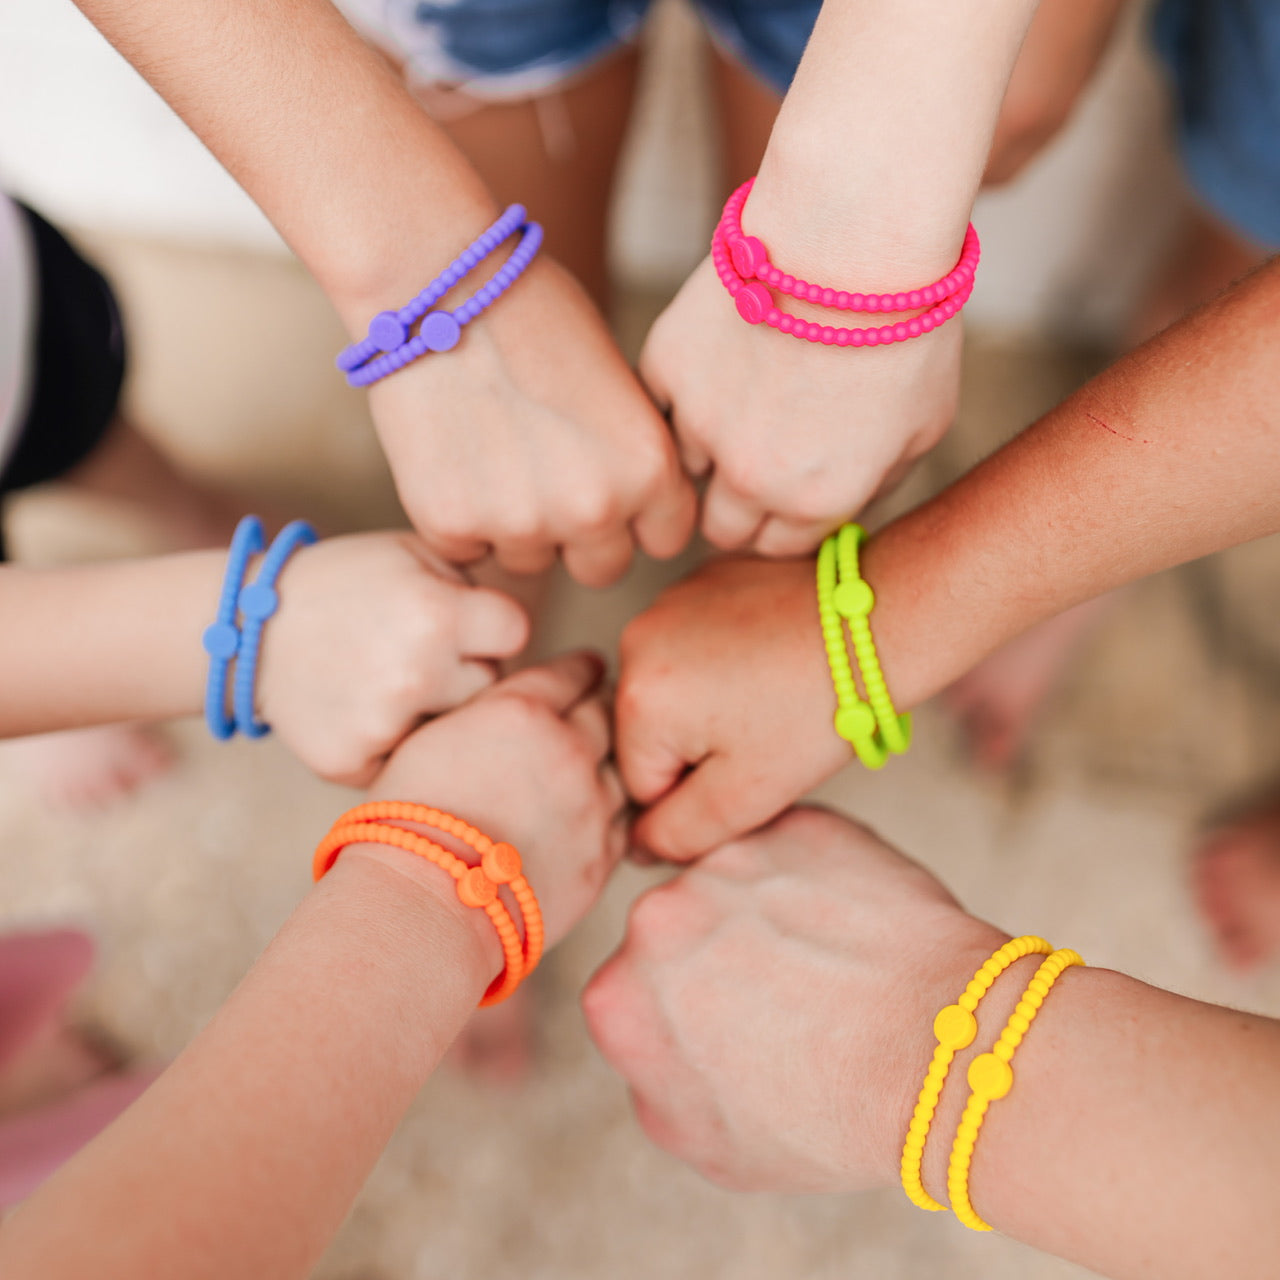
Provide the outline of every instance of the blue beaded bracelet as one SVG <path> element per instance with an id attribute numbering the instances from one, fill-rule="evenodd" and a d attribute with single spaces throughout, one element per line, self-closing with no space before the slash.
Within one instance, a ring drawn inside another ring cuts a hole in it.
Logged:
<path id="1" fill-rule="evenodd" d="M 255 718 L 255 700 L 257 665 L 263 628 L 279 607 L 279 596 L 274 584 L 288 560 L 298 549 L 317 542 L 317 534 L 309 523 L 299 520 L 286 525 L 266 552 L 255 581 L 242 587 L 238 595 L 238 605 L 244 621 L 239 643 L 233 690 L 233 701 L 236 728 L 248 737 L 259 738 L 270 732 L 270 726 Z"/>
<path id="2" fill-rule="evenodd" d="M 229 739 L 235 732 L 235 721 L 226 714 L 226 690 L 228 669 L 239 651 L 241 635 L 236 623 L 238 600 L 250 557 L 264 550 L 265 541 L 262 522 L 257 516 L 246 516 L 237 525 L 231 542 L 226 570 L 215 621 L 203 633 L 202 644 L 210 660 L 205 702 L 205 721 L 212 735 L 221 740 Z"/>
<path id="3" fill-rule="evenodd" d="M 349 386 L 365 387 L 395 372 L 426 353 L 448 351 L 458 344 L 463 327 L 495 302 L 530 265 L 543 240 L 541 225 L 527 221 L 524 206 L 515 203 L 418 295 L 398 311 L 385 311 L 374 317 L 366 338 L 344 349 L 336 359 L 337 367 L 345 373 Z M 454 311 L 429 309 L 516 231 L 523 232 L 519 243 L 499 272 Z M 413 325 L 421 321 L 417 334 L 410 336 Z"/>

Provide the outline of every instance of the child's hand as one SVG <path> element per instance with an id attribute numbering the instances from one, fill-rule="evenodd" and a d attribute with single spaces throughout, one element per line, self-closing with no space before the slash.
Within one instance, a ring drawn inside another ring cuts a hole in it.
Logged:
<path id="1" fill-rule="evenodd" d="M 757 560 L 717 560 L 663 594 L 654 606 L 629 624 L 622 639 L 618 705 L 618 757 L 628 789 L 638 802 L 652 806 L 638 821 L 632 837 L 638 845 L 668 859 L 687 860 L 767 821 L 852 758 L 850 747 L 833 731 L 834 696 L 818 622 L 812 561 L 775 563 Z"/>
<path id="2" fill-rule="evenodd" d="M 610 716 L 600 684 L 604 664 L 594 655 L 580 651 L 510 676 L 462 707 L 414 732 L 394 753 L 371 790 L 370 798 L 426 803 L 459 816 L 495 840 L 506 840 L 520 850 L 527 878 L 538 896 L 550 947 L 589 910 L 626 848 L 625 795 L 611 759 Z"/>
<path id="3" fill-rule="evenodd" d="M 371 388 L 370 405 L 405 508 L 422 537 L 440 554 L 454 563 L 473 562 L 492 550 L 502 566 L 515 573 L 534 573 L 548 568 L 561 551 L 570 574 L 587 586 L 605 586 L 625 572 L 636 544 L 657 557 L 673 556 L 687 543 L 696 517 L 693 491 L 681 468 L 667 427 L 622 358 L 601 320 L 580 288 L 554 263 L 541 259 L 492 310 L 469 325 L 457 349 L 417 361 Z"/>
<path id="4" fill-rule="evenodd" d="M 1006 936 L 968 916 L 931 874 L 885 845 L 872 833 L 828 812 L 797 809 L 762 831 L 718 850 L 634 905 L 624 944 L 589 984 L 582 998 L 589 1028 L 603 1055 L 631 1086 L 639 1122 L 654 1141 L 713 1180 L 732 1189 L 789 1192 L 844 1192 L 895 1181 L 904 1133 L 934 1044 L 931 1021 Z"/>
<path id="5" fill-rule="evenodd" d="M 519 653 L 528 638 L 528 621 L 517 603 L 495 591 L 474 587 L 437 559 L 412 534 L 372 533 L 325 540 L 294 555 L 280 577 L 280 608 L 264 629 L 258 683 L 258 711 L 306 765 L 328 780 L 365 786 L 391 749 L 425 717 L 449 709 L 487 687 L 496 677 L 495 661 Z"/>
<path id="6" fill-rule="evenodd" d="M 856 515 L 878 491 L 895 485 L 910 464 L 935 444 L 954 418 L 959 382 L 960 322 L 954 319 L 930 335 L 881 348 L 850 349 L 812 344 L 742 320 L 707 260 L 697 269 L 652 329 L 641 359 L 641 372 L 658 403 L 669 408 L 686 467 L 692 475 L 711 475 L 702 513 L 702 532 L 716 546 L 775 556 L 807 554 L 839 523 Z M 845 315 L 827 323 L 859 324 L 869 322 Z"/>

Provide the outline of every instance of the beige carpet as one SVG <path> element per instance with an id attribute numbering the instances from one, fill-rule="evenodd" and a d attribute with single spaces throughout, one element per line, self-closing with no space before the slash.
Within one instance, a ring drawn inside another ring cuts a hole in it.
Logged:
<path id="1" fill-rule="evenodd" d="M 964 764 L 955 727 L 935 708 L 921 713 L 917 749 L 879 777 L 851 770 L 824 789 L 824 798 L 873 824 L 938 871 L 975 910 L 1017 932 L 1041 932 L 1078 948 L 1089 958 L 1193 994 L 1280 1014 L 1280 981 L 1230 981 L 1213 966 L 1184 888 L 1187 834 L 1203 810 L 1280 769 L 1280 631 L 1273 622 L 1274 547 L 1262 544 L 1132 591 L 1050 711 L 1026 763 L 1007 781 L 980 777 Z M 445 1070 L 431 1083 L 403 1125 L 319 1274 L 327 1280 L 768 1280 L 839 1277 L 843 1280 L 1050 1280 L 1085 1274 L 1000 1238 L 978 1237 L 911 1209 L 895 1190 L 849 1199 L 726 1195 L 648 1146 L 629 1116 L 623 1089 L 597 1059 L 584 1034 L 574 992 L 617 938 L 627 903 L 648 878 L 633 869 L 620 874 L 601 909 L 550 961 L 539 985 L 539 1067 L 519 1095 L 490 1093 Z M 171 1056 L 205 1022 L 307 887 L 310 847 L 348 797 L 314 780 L 274 741 L 215 746 L 196 725 L 179 725 L 180 767 L 129 804 L 89 820 L 47 814 L 0 775 L 0 918 L 5 922 L 82 921 L 101 939 L 102 959 L 84 1011 L 143 1056 Z M 291 263 L 119 241 L 93 242 L 125 295 L 137 356 L 131 396 L 141 419 L 195 470 L 212 479 L 300 502 L 335 526 L 389 522 L 397 509 L 358 395 L 341 389 L 328 363 L 341 337 L 321 298 Z M 971 342 L 963 423 L 910 489 L 916 495 L 972 462 L 1081 378 L 1086 358 L 979 338 Z M 115 553 L 137 545 L 137 530 L 48 493 L 27 498 L 13 514 L 15 544 L 33 557 Z M 619 589 L 593 594 L 558 584 L 540 644 L 547 649 L 586 642 L 611 647 L 623 620 L 642 607 L 672 570 L 644 564 Z M 634 299 L 626 329 L 640 330 L 653 304 Z"/>

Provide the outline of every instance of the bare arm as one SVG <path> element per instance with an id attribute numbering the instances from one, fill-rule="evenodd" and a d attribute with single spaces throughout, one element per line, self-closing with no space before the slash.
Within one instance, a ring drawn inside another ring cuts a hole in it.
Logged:
<path id="1" fill-rule="evenodd" d="M 880 3 L 875 0 L 834 0 L 824 6 L 774 128 L 741 224 L 746 233 L 760 238 L 779 269 L 838 291 L 899 292 L 918 289 L 946 275 L 956 265 L 1005 87 L 1036 0 Z M 856 349 L 821 346 L 743 322 L 707 260 L 700 266 L 653 329 L 641 368 L 659 400 L 670 403 L 688 468 L 712 475 L 704 504 L 703 530 L 716 545 L 778 556 L 807 553 L 839 521 L 851 517 L 942 435 L 953 419 L 959 384 L 960 322 L 956 319 L 930 333 L 892 346 Z M 781 309 L 823 325 L 863 327 L 906 317 L 849 315 L 777 294 Z"/>
<path id="2" fill-rule="evenodd" d="M 339 1225 L 400 1118 L 500 966 L 491 929 L 487 940 L 440 873 L 404 854 L 393 869 L 352 849 L 303 904 L 207 1029 L 128 1112 L 33 1196 L 0 1231 L 0 1269 L 14 1280 L 68 1280 L 90 1273 L 114 1279 L 147 1275 L 213 1280 L 232 1274 L 271 1280 L 307 1276 Z"/>
<path id="3" fill-rule="evenodd" d="M 872 624 L 888 685 L 901 709 L 917 705 L 944 688 L 996 647 L 1046 617 L 1126 582 L 1280 529 L 1280 369 L 1275 352 L 1280 306 L 1279 260 L 1117 363 L 936 498 L 889 526 L 866 545 L 862 568 L 877 597 Z M 816 611 L 812 560 L 777 563 L 730 559 L 713 564 L 667 593 L 624 634 L 619 701 L 619 757 L 632 794 L 652 807 L 637 826 L 637 838 L 664 855 L 688 858 L 766 820 L 851 760 L 850 750 L 830 727 L 835 704 Z"/>
<path id="4" fill-rule="evenodd" d="M 409 298 L 390 297 L 406 278 L 420 277 L 422 286 L 461 248 L 497 214 L 493 201 L 469 163 L 413 100 L 384 59 L 368 47 L 327 0 L 283 0 L 265 5 L 249 0 L 215 0 L 211 3 L 171 3 L 166 0 L 77 0 L 82 11 L 185 120 L 251 196 L 357 328 L 384 305 L 402 306 Z"/>
<path id="5" fill-rule="evenodd" d="M 866 573 L 878 593 L 876 630 L 892 688 L 910 706 L 943 688 L 998 645 L 1045 618 L 1124 583 L 1280 530 L 1280 362 L 1276 354 L 1280 300 L 1280 260 L 1273 261 L 1212 303 L 1120 361 L 931 502 L 885 529 L 867 548 Z"/>
<path id="6" fill-rule="evenodd" d="M 908 1124 L 935 1045 L 932 1022 L 1008 935 L 966 914 L 939 882 L 867 831 L 831 813 L 800 810 L 714 853 L 634 906 L 625 942 L 583 995 L 589 1025 L 602 1051 L 635 1090 L 638 1113 L 655 1140 L 723 1185 L 748 1190 L 839 1192 L 896 1184 Z M 1280 1175 L 1279 1023 L 1179 997 L 1108 970 L 1071 968 L 1052 990 L 1013 1059 L 1014 1088 L 987 1113 L 975 1149 L 969 1187 L 974 1209 L 994 1228 L 1119 1280 L 1197 1280 L 1210 1275 L 1271 1276 L 1280 1239 L 1273 1193 Z M 1005 973 L 979 1005 L 977 1038 L 953 1062 L 925 1148 L 924 1183 L 931 1196 L 947 1204 L 946 1165 L 968 1091 L 967 1064 L 994 1044 L 1039 962 L 1027 957 Z"/>
<path id="7" fill-rule="evenodd" d="M 824 4 L 795 78 L 780 110 L 750 203 L 754 232 L 797 264 L 793 273 L 820 280 L 844 274 L 865 291 L 899 291 L 944 275 L 954 265 L 983 172 L 1004 93 L 1022 41 L 1036 9 L 1036 0 L 968 0 L 944 6 L 917 0 L 886 7 L 871 0 Z"/>
<path id="8" fill-rule="evenodd" d="M 263 631 L 256 688 L 258 712 L 306 764 L 330 779 L 366 785 L 391 749 L 423 719 L 469 698 L 494 680 L 493 659 L 517 653 L 527 638 L 527 622 L 517 604 L 499 593 L 472 586 L 434 558 L 413 535 L 381 532 L 327 539 L 292 556 L 278 579 L 279 607 Z M 42 571 L 0 566 L 0 738 L 101 723 L 189 716 L 202 711 L 209 663 L 200 640 L 217 607 L 227 555 L 216 551 Z"/>
<path id="9" fill-rule="evenodd" d="M 199 712 L 207 662 L 199 641 L 204 626 L 213 620 L 226 553 L 199 552 L 153 559 L 50 570 L 0 566 L 0 667 L 5 673 L 0 708 L 0 738 L 95 724 L 187 716 Z"/>
<path id="10" fill-rule="evenodd" d="M 181 114 L 266 213 L 325 289 L 352 334 L 362 336 L 375 313 L 404 306 L 484 229 L 497 210 L 475 171 L 378 56 L 325 0 L 79 0 L 83 11 Z M 605 585 L 623 573 L 637 544 L 660 557 L 673 554 L 686 543 L 694 518 L 694 493 L 680 470 L 670 435 L 582 290 L 549 258 L 541 254 L 495 307 L 468 324 L 463 342 L 446 355 L 419 359 L 371 388 L 370 407 L 407 514 L 436 551 L 455 563 L 494 555 L 512 573 L 542 572 L 562 552 L 569 571 L 587 585 Z M 501 254 L 440 301 L 443 308 L 456 308 L 503 259 Z"/>
<path id="11" fill-rule="evenodd" d="M 169 1280 L 303 1280 L 335 1233 L 395 1126 L 503 964 L 494 929 L 482 912 L 462 907 L 448 875 L 414 856 L 381 846 L 351 846 L 303 903 L 207 1028 L 137 1103 L 36 1192 L 0 1229 L 0 1272 L 9 1280 L 132 1280 L 159 1275 Z M 519 848 L 545 922 L 547 945 L 554 945 L 589 909 L 623 850 L 620 786 L 609 762 L 608 719 L 597 687 L 603 666 L 579 653 L 519 673 L 458 711 L 418 730 L 395 754 L 373 790 L 374 799 L 418 800 L 445 808 Z"/>

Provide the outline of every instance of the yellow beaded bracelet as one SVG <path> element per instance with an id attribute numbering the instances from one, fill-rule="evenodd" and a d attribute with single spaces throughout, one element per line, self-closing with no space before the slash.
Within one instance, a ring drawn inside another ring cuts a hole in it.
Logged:
<path id="1" fill-rule="evenodd" d="M 871 769 L 881 769 L 888 755 L 906 752 L 911 740 L 911 715 L 898 715 L 886 687 L 868 620 L 875 603 L 875 594 L 859 573 L 858 551 L 867 534 L 858 524 L 847 524 L 823 542 L 817 558 L 817 595 L 820 623 L 837 702 L 834 724 L 837 734 L 849 742 L 863 765 Z M 865 701 L 858 695 L 845 638 L 846 621 L 866 695 Z"/>
<path id="2" fill-rule="evenodd" d="M 1074 950 L 1064 949 L 1054 952 L 1040 965 L 992 1050 L 975 1058 L 968 1068 L 968 1083 L 972 1091 L 959 1124 L 950 1157 L 948 1172 L 948 1191 L 953 1209 L 959 1221 L 975 1231 L 988 1231 L 992 1228 L 974 1211 L 968 1192 L 969 1169 L 978 1134 L 990 1104 L 1006 1096 L 1015 1082 L 1010 1061 L 1054 983 L 1067 967 L 1085 964 Z"/>
<path id="3" fill-rule="evenodd" d="M 941 1093 L 955 1054 L 972 1043 L 977 1033 L 976 1008 L 995 981 L 1010 965 L 1029 954 L 1048 954 L 1054 949 L 1046 940 L 1034 936 L 1022 936 L 1004 944 L 980 967 L 956 1002 L 943 1008 L 934 1019 L 933 1030 L 938 1042 L 918 1097 L 904 1145 L 901 1161 L 901 1183 L 906 1194 L 917 1207 L 931 1211 L 941 1211 L 946 1208 L 927 1194 L 921 1179 L 921 1168 L 925 1144 Z"/>

